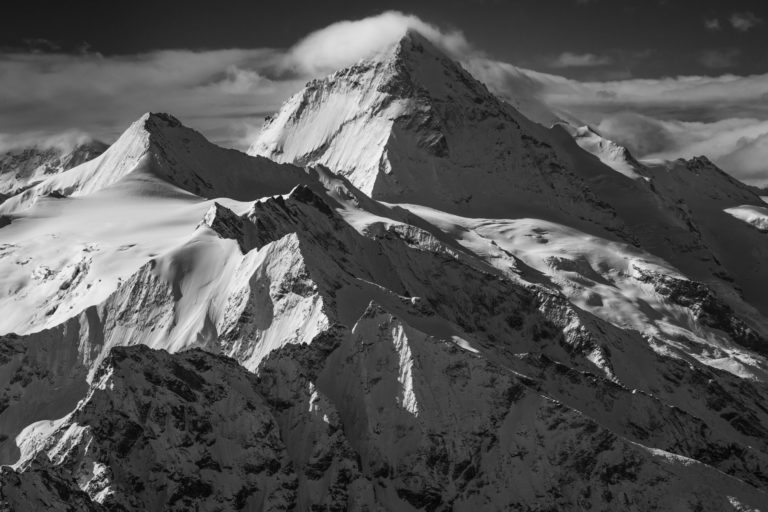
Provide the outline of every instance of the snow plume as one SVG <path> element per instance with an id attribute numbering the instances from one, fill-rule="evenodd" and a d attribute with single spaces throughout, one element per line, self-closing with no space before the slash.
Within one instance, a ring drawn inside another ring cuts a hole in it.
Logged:
<path id="1" fill-rule="evenodd" d="M 338 22 L 311 33 L 290 49 L 286 59 L 286 64 L 302 73 L 313 75 L 331 72 L 354 63 L 361 59 L 372 55 L 396 43 L 409 30 L 415 30 L 452 56 L 461 57 L 472 53 L 471 47 L 462 32 L 457 30 L 443 30 L 414 16 L 395 11 L 388 11 L 381 14 L 359 20 Z"/>

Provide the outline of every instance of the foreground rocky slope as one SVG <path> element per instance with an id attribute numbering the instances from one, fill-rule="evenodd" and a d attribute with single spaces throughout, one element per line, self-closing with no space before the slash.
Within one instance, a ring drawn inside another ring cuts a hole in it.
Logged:
<path id="1" fill-rule="evenodd" d="M 0 502 L 11 509 L 148 510 L 768 510 L 768 370 L 765 316 L 726 276 L 700 280 L 690 269 L 724 268 L 710 244 L 722 215 L 756 236 L 765 235 L 722 209 L 732 203 L 751 202 L 750 190 L 735 182 L 714 192 L 707 184 L 729 179 L 704 162 L 679 162 L 663 168 L 644 165 L 589 130 L 544 129 L 502 105 L 460 68 L 451 67 L 436 86 L 443 98 L 401 79 L 425 53 L 442 68 L 448 61 L 412 34 L 383 58 L 314 84 L 267 127 L 261 141 L 281 133 L 284 159 L 308 165 L 304 168 L 217 148 L 170 116 L 150 114 L 137 121 L 102 157 L 44 181 L 3 205 L 10 224 L 0 228 L 0 306 L 11 318 L 0 320 L 0 464 Z M 483 139 L 482 125 L 495 116 L 503 126 L 499 154 L 515 149 L 482 187 L 483 160 L 464 175 L 460 165 L 429 167 L 452 159 L 463 132 Z M 449 154 L 434 156 L 442 143 L 412 119 L 429 123 L 453 112 L 450 99 L 466 98 L 467 90 L 488 103 L 458 102 L 463 114 L 485 112 L 475 126 L 456 116 L 459 132 L 445 131 Z M 389 170 L 366 166 L 369 149 L 379 163 L 381 146 L 358 147 L 353 133 L 386 134 Z M 673 249 L 690 242 L 682 267 L 665 258 L 651 227 L 667 236 L 688 233 Z M 478 194 L 489 188 L 488 204 L 508 216 L 480 218 L 483 196 L 457 203 L 451 194 L 474 179 Z M 375 98 L 383 117 L 359 118 L 339 100 Z M 329 112 L 349 114 L 350 132 L 323 131 L 317 121 Z M 311 159 L 286 151 L 325 135 Z M 653 204 L 647 229 L 627 211 Z M 374 199 L 390 192 L 413 205 L 384 203 Z M 295 132 L 272 131 L 282 123 L 295 124 Z M 642 198 L 628 206 L 619 203 L 634 193 Z M 519 189 L 504 188 L 524 176 Z M 632 166 L 616 173 L 617 162 Z"/>
<path id="2" fill-rule="evenodd" d="M 5 469 L 2 475 L 5 503 L 22 507 L 42 497 L 52 504 L 79 499 L 93 509 L 126 510 L 187 510 L 191 507 L 213 510 L 285 510 L 313 508 L 410 510 L 539 509 L 542 503 L 553 509 L 582 507 L 609 510 L 617 506 L 647 510 L 715 510 L 759 506 L 766 497 L 743 483 L 695 461 L 623 440 L 577 412 L 530 389 L 530 381 L 446 342 L 437 341 L 411 328 L 372 304 L 347 336 L 330 337 L 316 344 L 278 351 L 268 359 L 258 377 L 231 361 L 194 350 L 175 357 L 141 347 L 115 348 L 98 369 L 88 394 L 72 413 L 58 421 L 37 423 L 25 429 L 22 458 L 14 470 Z"/>

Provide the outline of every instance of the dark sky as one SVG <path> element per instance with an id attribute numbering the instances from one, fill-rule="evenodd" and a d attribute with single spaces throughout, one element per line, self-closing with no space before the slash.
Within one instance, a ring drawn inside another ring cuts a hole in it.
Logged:
<path id="1" fill-rule="evenodd" d="M 151 50 L 175 48 L 198 49 L 274 47 L 286 47 L 313 30 L 343 19 L 357 19 L 392 9 L 414 14 L 443 28 L 460 28 L 472 43 L 496 58 L 523 66 L 582 79 L 602 79 L 693 74 L 754 74 L 768 71 L 768 2 L 761 0 L 434 0 L 385 2 L 369 0 L 306 1 L 284 0 L 265 2 L 243 0 L 206 2 L 161 0 L 103 1 L 15 2 L 13 9 L 6 7 L 0 19 L 0 46 L 7 48 L 36 48 L 44 50 L 51 45 L 35 39 L 44 39 L 66 51 L 76 51 L 85 42 L 95 51 L 108 55 L 137 53 Z M 566 51 L 576 55 L 592 54 L 594 59 L 580 65 L 558 66 L 553 62 Z"/>

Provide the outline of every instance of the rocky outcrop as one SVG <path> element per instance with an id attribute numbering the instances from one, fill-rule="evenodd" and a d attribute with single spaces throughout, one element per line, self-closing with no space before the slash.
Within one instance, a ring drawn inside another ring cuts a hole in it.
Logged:
<path id="1" fill-rule="evenodd" d="M 67 501 L 83 510 L 185 510 L 192 506 L 206 510 L 288 510 L 314 508 L 357 510 L 455 510 L 513 508 L 533 510 L 543 502 L 562 510 L 614 510 L 616 506 L 641 509 L 722 510 L 738 506 L 759 507 L 765 505 L 766 495 L 701 463 L 629 441 L 604 428 L 579 412 L 538 393 L 534 382 L 452 343 L 427 336 L 372 303 L 350 331 L 332 331 L 308 345 L 289 345 L 270 354 L 255 376 L 233 361 L 197 350 L 174 355 L 140 346 L 113 349 L 98 368 L 86 397 L 72 412 L 57 422 L 31 425 L 20 438 L 24 454 L 14 470 L 3 470 L 3 500 L 13 507 L 44 496 L 53 505 Z"/>
<path id="2" fill-rule="evenodd" d="M 690 310 L 698 322 L 705 326 L 727 332 L 735 342 L 764 356 L 768 356 L 768 341 L 735 314 L 732 308 L 719 299 L 710 288 L 702 283 L 652 272 L 635 266 L 632 271 L 639 281 L 651 284 L 657 292 L 673 303 L 683 306 Z"/>

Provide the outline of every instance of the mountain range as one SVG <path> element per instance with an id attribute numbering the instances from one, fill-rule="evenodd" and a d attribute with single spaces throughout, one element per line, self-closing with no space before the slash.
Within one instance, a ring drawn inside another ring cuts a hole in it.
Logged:
<path id="1" fill-rule="evenodd" d="M 768 207 L 759 190 L 735 180 L 705 158 L 645 163 L 592 129 L 548 114 L 556 122 L 546 126 L 521 114 L 545 107 L 502 101 L 423 36 L 409 31 L 397 44 L 326 78 L 312 81 L 269 119 L 246 154 L 216 146 L 169 114 L 145 114 L 106 150 L 93 152 L 83 164 L 40 167 L 35 156 L 3 160 L 4 200 L 0 205 L 0 479 L 0 503 L 11 510 L 507 510 L 768 511 Z"/>

